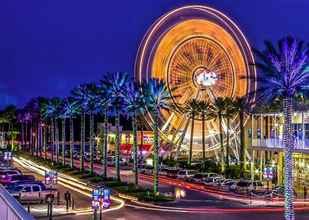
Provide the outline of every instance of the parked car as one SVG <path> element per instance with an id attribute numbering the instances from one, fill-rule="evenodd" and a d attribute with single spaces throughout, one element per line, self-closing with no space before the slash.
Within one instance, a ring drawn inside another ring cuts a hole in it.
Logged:
<path id="1" fill-rule="evenodd" d="M 11 169 L 13 170 L 4 170 L 0 171 L 0 183 L 4 185 L 9 183 L 10 181 L 10 179 L 12 176 L 21 175 L 21 172 L 19 170 L 15 170 Z"/>
<path id="2" fill-rule="evenodd" d="M 262 182 L 258 181 L 253 181 L 253 182 L 250 180 L 240 180 L 235 184 L 230 186 L 230 189 L 239 193 L 247 193 L 249 191 L 256 190 L 260 190 L 264 187 Z"/>
<path id="3" fill-rule="evenodd" d="M 222 176 L 215 176 L 213 177 L 209 177 L 204 180 L 204 184 L 208 186 L 218 186 L 218 183 L 224 179 Z"/>
<path id="4" fill-rule="evenodd" d="M 166 168 L 160 168 L 159 171 L 159 175 L 167 176 L 168 170 L 170 169 Z"/>
<path id="5" fill-rule="evenodd" d="M 46 200 L 47 197 L 52 194 L 55 198 L 58 196 L 57 190 L 55 189 L 47 189 L 43 183 L 38 181 L 34 182 L 24 182 L 19 184 L 15 184 L 15 188 L 8 188 L 8 190 L 12 196 L 16 198 L 20 201 L 38 201 L 42 202 L 42 201 Z"/>
<path id="6" fill-rule="evenodd" d="M 146 165 L 141 169 L 141 173 L 147 175 L 152 175 L 153 173 L 153 167 L 148 165 Z"/>
<path id="7" fill-rule="evenodd" d="M 0 183 L 4 185 L 12 184 L 17 182 L 28 181 L 35 181 L 35 177 L 32 175 L 15 175 L 11 176 L 6 176 L 6 178 L 0 179 Z"/>
<path id="8" fill-rule="evenodd" d="M 111 156 L 107 157 L 107 166 L 115 166 L 115 157 L 114 156 Z"/>
<path id="9" fill-rule="evenodd" d="M 232 180 L 228 179 L 227 181 L 223 181 L 221 184 L 221 187 L 226 190 L 229 190 L 233 191 L 231 189 L 232 187 L 236 188 L 236 185 L 238 181 L 236 180 Z"/>
<path id="10" fill-rule="evenodd" d="M 192 177 L 198 172 L 195 170 L 182 170 L 178 171 L 177 175 L 177 179 L 187 179 Z"/>
<path id="11" fill-rule="evenodd" d="M 179 169 L 174 168 L 172 169 L 168 169 L 167 172 L 167 177 L 172 178 L 177 178 L 177 174 L 179 171 Z"/>
<path id="12" fill-rule="evenodd" d="M 206 173 L 199 173 L 195 174 L 195 175 L 191 177 L 186 179 L 186 181 L 194 183 L 203 183 L 206 178 L 208 178 L 208 174 Z"/>

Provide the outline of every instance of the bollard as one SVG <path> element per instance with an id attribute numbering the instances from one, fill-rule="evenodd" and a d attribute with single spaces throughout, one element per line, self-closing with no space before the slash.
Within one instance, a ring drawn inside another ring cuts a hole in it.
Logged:
<path id="1" fill-rule="evenodd" d="M 60 194 L 58 190 L 57 192 L 57 205 L 61 204 L 60 203 Z"/>
<path id="2" fill-rule="evenodd" d="M 94 209 L 94 211 L 93 215 L 94 215 L 93 219 L 96 220 L 97 220 L 97 209 Z"/>
<path id="3" fill-rule="evenodd" d="M 71 203 L 72 207 L 71 207 L 73 211 L 75 207 L 75 201 L 72 197 L 72 205 Z"/>

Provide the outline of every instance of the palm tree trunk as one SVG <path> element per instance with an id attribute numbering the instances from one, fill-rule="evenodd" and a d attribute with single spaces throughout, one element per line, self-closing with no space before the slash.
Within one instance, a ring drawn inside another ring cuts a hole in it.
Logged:
<path id="1" fill-rule="evenodd" d="M 28 123 L 26 120 L 25 127 L 25 145 L 24 145 L 26 150 L 30 150 L 28 148 Z"/>
<path id="2" fill-rule="evenodd" d="M 291 96 L 286 98 L 283 101 L 284 123 L 284 128 L 283 139 L 284 143 L 285 159 L 285 180 L 284 178 L 285 184 L 284 183 L 285 191 L 285 219 L 288 220 L 295 220 L 293 202 L 294 198 L 293 185 L 293 156 L 292 154 L 294 146 L 294 142 L 292 134 L 292 117 L 291 119 L 292 111 L 292 100 Z"/>
<path id="3" fill-rule="evenodd" d="M 219 114 L 219 133 L 220 137 L 221 153 L 221 171 L 224 172 L 224 168 L 225 166 L 224 161 L 225 163 L 224 157 L 225 153 L 223 135 L 222 120 L 222 116 L 223 115 Z"/>
<path id="4" fill-rule="evenodd" d="M 158 184 L 159 186 L 158 179 L 158 172 L 159 154 L 159 147 L 160 149 L 159 142 L 159 132 L 158 127 L 159 123 L 159 119 L 158 114 L 159 116 L 159 110 L 155 110 L 157 111 L 154 111 L 154 118 L 153 131 L 154 135 L 153 144 L 153 163 L 154 167 L 153 172 L 153 177 L 154 181 L 153 186 L 153 190 L 155 194 L 158 193 Z"/>
<path id="5" fill-rule="evenodd" d="M 44 158 L 46 161 L 47 157 L 47 150 L 46 143 L 47 145 L 46 138 L 47 132 L 46 131 L 46 127 L 44 127 L 42 128 L 43 142 L 43 148 Z"/>
<path id="6" fill-rule="evenodd" d="M 73 156 L 74 140 L 74 122 L 72 117 L 70 117 L 70 167 L 73 168 L 74 166 Z"/>
<path id="7" fill-rule="evenodd" d="M 55 132 L 56 148 L 56 163 L 60 162 L 59 161 L 59 139 L 60 141 L 59 136 L 59 132 L 58 119 L 55 119 L 55 123 L 54 121 L 55 127 Z"/>
<path id="8" fill-rule="evenodd" d="M 226 140 L 226 159 L 225 164 L 226 162 L 226 168 L 230 167 L 229 166 L 229 144 L 230 132 L 229 134 L 230 126 L 230 119 L 231 118 L 227 117 L 227 125 Z"/>
<path id="9" fill-rule="evenodd" d="M 21 126 L 21 149 L 24 150 L 24 124 L 22 121 Z"/>
<path id="10" fill-rule="evenodd" d="M 136 124 L 137 124 L 136 112 L 135 111 L 133 117 L 132 122 L 133 138 L 133 156 L 134 164 L 135 182 L 135 186 L 138 186 L 138 151 L 137 134 L 137 128 Z"/>
<path id="11" fill-rule="evenodd" d="M 30 127 L 30 131 L 29 144 L 31 155 L 34 156 L 33 143 L 33 129 L 32 122 L 31 120 Z"/>
<path id="12" fill-rule="evenodd" d="M 190 140 L 189 155 L 188 161 L 188 165 L 191 166 L 192 162 L 192 158 L 193 146 L 193 142 L 194 126 L 194 119 L 195 115 L 193 114 L 192 113 L 191 124 L 191 129 Z"/>
<path id="13" fill-rule="evenodd" d="M 54 156 L 55 142 L 55 138 L 54 133 L 55 135 L 54 130 L 54 121 L 55 120 L 51 119 L 51 160 L 54 161 Z"/>
<path id="14" fill-rule="evenodd" d="M 90 135 L 89 139 L 90 155 L 90 174 L 93 174 L 94 172 L 94 144 L 93 145 L 94 136 L 93 138 L 94 122 L 93 113 L 90 113 L 90 121 L 89 126 L 90 126 L 89 130 L 90 132 L 89 137 Z"/>
<path id="15" fill-rule="evenodd" d="M 81 117 L 81 137 L 80 154 L 80 171 L 84 171 L 84 158 L 85 142 L 85 122 L 86 114 L 83 110 Z"/>
<path id="16" fill-rule="evenodd" d="M 205 115 L 203 112 L 202 117 L 202 149 L 203 153 L 202 151 L 203 166 L 205 169 L 206 154 L 206 150 L 205 135 Z"/>
<path id="17" fill-rule="evenodd" d="M 116 137 L 115 150 L 116 168 L 116 177 L 119 182 L 121 180 L 120 175 L 120 114 L 118 109 L 117 111 L 115 120 L 116 130 Z"/>
<path id="18" fill-rule="evenodd" d="M 66 161 L 65 153 L 66 145 L 66 118 L 63 118 L 62 121 L 62 136 L 61 134 L 62 138 L 62 162 L 65 167 Z"/>
<path id="19" fill-rule="evenodd" d="M 241 109 L 239 113 L 240 127 L 240 177 L 242 178 L 244 177 L 245 167 L 245 155 L 246 149 L 244 141 L 245 137 L 244 126 L 244 113 Z"/>
<path id="20" fill-rule="evenodd" d="M 103 177 L 106 178 L 107 178 L 107 158 L 108 154 L 107 150 L 108 136 L 108 116 L 107 109 L 105 110 L 104 121 L 104 138 L 103 155 L 103 170 L 104 168 Z"/>

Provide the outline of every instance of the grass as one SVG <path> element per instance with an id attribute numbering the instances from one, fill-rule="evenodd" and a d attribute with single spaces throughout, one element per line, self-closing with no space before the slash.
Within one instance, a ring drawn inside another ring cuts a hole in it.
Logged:
<path id="1" fill-rule="evenodd" d="M 110 188 L 117 192 L 129 195 L 138 198 L 139 201 L 154 202 L 164 202 L 173 201 L 174 197 L 167 196 L 160 194 L 156 195 L 148 189 L 143 188 L 138 186 L 138 187 L 131 183 L 122 182 L 110 177 L 104 178 L 95 174 L 91 174 L 90 171 L 81 171 L 77 168 L 72 168 L 68 165 L 64 165 L 60 163 L 56 164 L 48 159 L 46 160 L 42 158 L 35 157 L 27 153 L 20 152 L 15 155 L 21 156 L 27 159 L 31 160 L 56 171 L 70 175 L 83 181 L 88 182 L 95 185 L 100 185 L 104 184 L 105 186 Z"/>

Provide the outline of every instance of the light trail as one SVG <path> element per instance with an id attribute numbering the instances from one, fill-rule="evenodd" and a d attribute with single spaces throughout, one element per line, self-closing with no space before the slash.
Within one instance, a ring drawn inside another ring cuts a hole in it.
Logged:
<path id="1" fill-rule="evenodd" d="M 58 179 L 58 183 L 63 186 L 74 191 L 91 198 L 91 193 L 94 188 L 87 186 L 87 184 L 74 178 L 64 174 L 59 173 Z M 14 157 L 13 160 L 26 169 L 32 170 L 34 172 L 38 174 L 43 176 L 45 175 L 45 171 L 51 170 L 45 167 L 44 167 L 24 158 L 20 157 L 20 159 Z M 102 213 L 114 211 L 118 210 L 124 207 L 125 203 L 124 200 L 123 200 L 112 195 L 110 199 L 120 204 L 114 207 L 107 209 L 102 210 Z M 80 215 L 83 211 L 80 212 L 77 211 Z M 90 211 L 84 211 L 87 213 Z"/>

